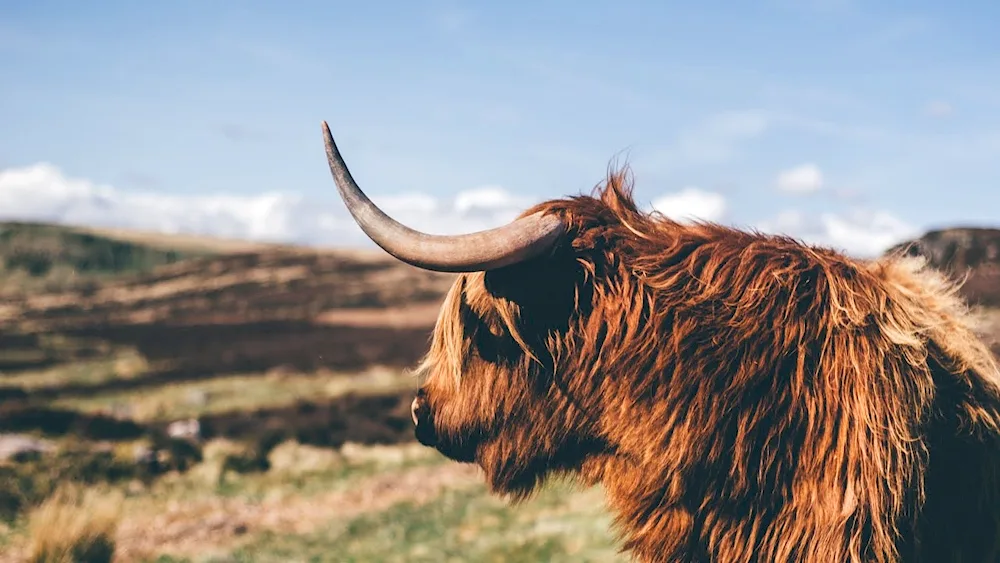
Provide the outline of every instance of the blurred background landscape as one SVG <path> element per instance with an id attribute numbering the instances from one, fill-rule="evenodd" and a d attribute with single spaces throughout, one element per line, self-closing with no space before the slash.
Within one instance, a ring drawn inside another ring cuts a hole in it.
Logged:
<path id="1" fill-rule="evenodd" d="M 618 561 L 601 491 L 557 482 L 519 508 L 487 495 L 476 469 L 451 462 L 414 442 L 407 409 L 417 382 L 407 372 L 425 351 L 435 315 L 452 276 L 417 270 L 376 251 L 311 249 L 237 241 L 25 223 L 0 224 L 0 519 L 0 539 L 5 561 L 19 561 L 48 542 L 78 541 L 107 527 L 120 561 Z M 955 229 L 935 232 L 904 244 L 954 275 L 967 278 L 963 290 L 984 319 L 982 334 L 1000 351 L 1000 229 Z"/>
<path id="2" fill-rule="evenodd" d="M 119 561 L 536 561 L 585 556 L 605 561 L 614 554 L 599 493 L 556 486 L 524 510 L 511 510 L 500 500 L 487 497 L 476 470 L 450 462 L 414 442 L 408 407 L 417 383 L 407 372 L 425 351 L 437 310 L 452 277 L 410 268 L 377 251 L 323 250 L 24 223 L 0 224 L 0 507 L 2 560 L 20 561 L 44 542 L 83 542 L 104 524 L 116 523 L 114 550 Z"/>

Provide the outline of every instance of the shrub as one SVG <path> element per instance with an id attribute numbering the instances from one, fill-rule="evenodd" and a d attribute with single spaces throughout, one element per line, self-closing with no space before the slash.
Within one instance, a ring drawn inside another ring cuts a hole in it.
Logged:
<path id="1" fill-rule="evenodd" d="M 30 545 L 28 563 L 109 563 L 113 560 L 115 549 L 115 536 L 121 513 L 121 496 L 99 496 L 93 489 L 81 494 L 78 489 L 66 487 L 59 490 L 34 510 L 29 517 Z"/>

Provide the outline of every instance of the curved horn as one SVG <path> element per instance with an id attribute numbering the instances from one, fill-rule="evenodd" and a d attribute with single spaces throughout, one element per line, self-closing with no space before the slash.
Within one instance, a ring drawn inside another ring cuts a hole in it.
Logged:
<path id="1" fill-rule="evenodd" d="M 399 223 L 380 210 L 363 192 L 353 179 L 337 148 L 326 121 L 323 126 L 327 156 L 331 172 L 340 194 L 352 216 L 367 236 L 387 252 L 398 259 L 424 269 L 445 272 L 462 272 L 481 271 L 503 267 L 534 257 L 551 248 L 564 233 L 565 227 L 557 216 L 537 214 L 521 218 L 502 227 L 461 235 L 431 235 L 414 230 Z"/>

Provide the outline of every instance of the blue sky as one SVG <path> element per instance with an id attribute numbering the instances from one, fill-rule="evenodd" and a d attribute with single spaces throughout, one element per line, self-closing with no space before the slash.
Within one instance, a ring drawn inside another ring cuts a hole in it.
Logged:
<path id="1" fill-rule="evenodd" d="M 637 198 L 667 213 L 682 211 L 736 225 L 776 230 L 863 253 L 926 229 L 957 224 L 997 225 L 1000 219 L 1000 88 L 1000 4 L 831 0 L 678 3 L 636 2 L 195 2 L 39 1 L 0 4 L 0 171 L 0 215 L 339 244 L 354 239 L 325 164 L 319 121 L 327 119 L 353 172 L 366 191 L 419 227 L 438 233 L 494 225 L 532 201 L 589 191 L 614 158 L 627 158 L 636 176 Z"/>

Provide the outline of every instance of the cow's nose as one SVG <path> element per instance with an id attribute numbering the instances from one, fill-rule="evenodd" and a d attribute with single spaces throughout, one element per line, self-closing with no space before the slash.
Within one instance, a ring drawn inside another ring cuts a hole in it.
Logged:
<path id="1" fill-rule="evenodd" d="M 426 394 L 423 388 L 417 390 L 417 392 L 411 404 L 411 415 L 414 425 L 417 426 L 426 425 L 428 422 L 430 412 L 430 408 L 426 400 Z"/>
<path id="2" fill-rule="evenodd" d="M 414 425 L 415 435 L 420 443 L 427 446 L 433 446 L 436 442 L 436 435 L 429 404 L 427 402 L 423 390 L 421 389 L 411 403 L 411 415 Z"/>
<path id="3" fill-rule="evenodd" d="M 419 422 L 418 419 L 418 411 L 420 407 L 420 397 L 414 397 L 414 398 L 411 404 L 411 417 L 414 425 L 417 426 Z"/>

